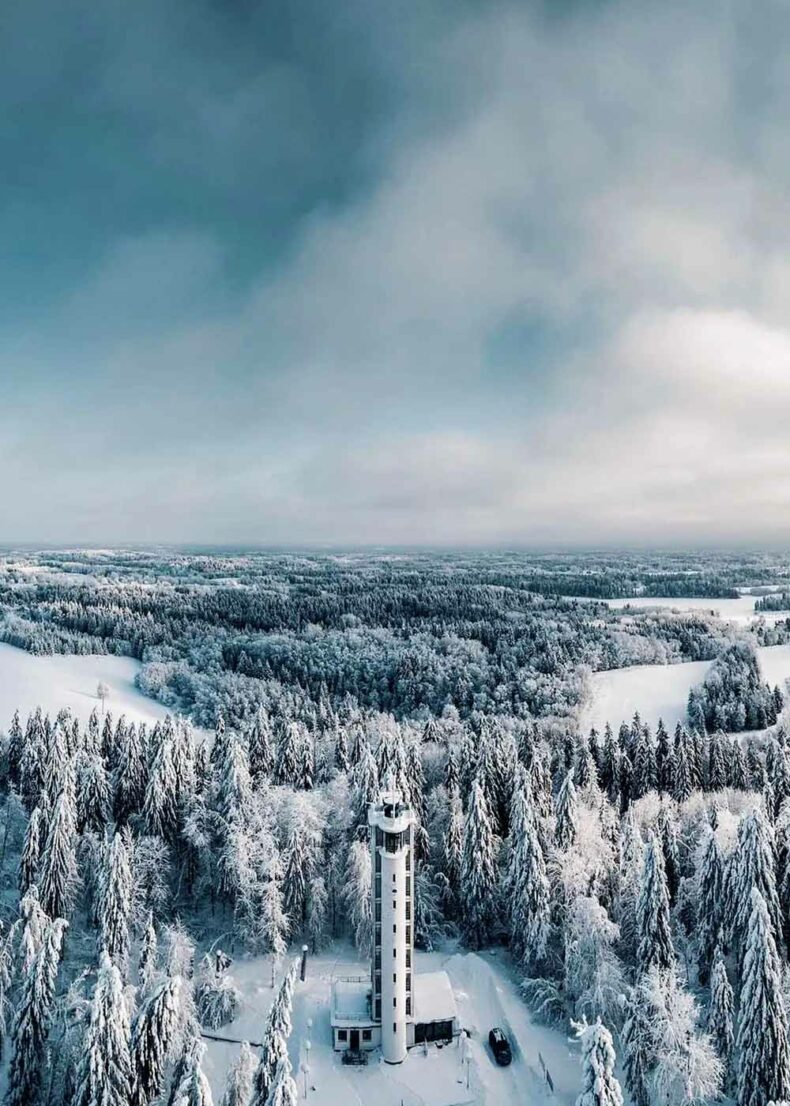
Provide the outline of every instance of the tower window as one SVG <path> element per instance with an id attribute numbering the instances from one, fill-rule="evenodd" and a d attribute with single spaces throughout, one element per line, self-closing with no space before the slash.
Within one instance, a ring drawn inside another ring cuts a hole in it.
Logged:
<path id="1" fill-rule="evenodd" d="M 396 983 L 397 981 L 397 974 L 395 973 L 393 973 L 393 983 Z"/>
<path id="2" fill-rule="evenodd" d="M 393 997 L 393 1008 L 396 1008 L 397 1004 L 397 998 L 395 997 Z"/>
<path id="3" fill-rule="evenodd" d="M 409 968 L 411 967 L 411 949 L 407 947 L 406 954 L 406 967 Z"/>
<path id="4" fill-rule="evenodd" d="M 411 1006 L 412 1006 L 410 997 L 407 997 L 406 1002 L 406 1014 L 411 1016 L 412 1011 Z"/>
<path id="5" fill-rule="evenodd" d="M 397 1033 L 397 1023 L 393 1022 L 393 1033 Z"/>
<path id="6" fill-rule="evenodd" d="M 394 935 L 397 931 L 397 925 L 395 924 L 393 924 L 393 933 Z"/>
<path id="7" fill-rule="evenodd" d="M 409 920 L 411 919 L 411 903 L 407 900 L 406 907 L 406 919 Z"/>
<path id="8" fill-rule="evenodd" d="M 405 882 L 405 892 L 408 897 L 411 893 L 411 878 L 407 875 Z"/>

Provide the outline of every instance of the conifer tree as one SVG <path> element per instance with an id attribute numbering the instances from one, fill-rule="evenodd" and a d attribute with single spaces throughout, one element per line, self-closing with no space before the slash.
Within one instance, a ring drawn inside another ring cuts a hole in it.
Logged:
<path id="1" fill-rule="evenodd" d="M 637 950 L 637 968 L 644 974 L 654 967 L 664 971 L 674 965 L 674 952 L 671 933 L 669 900 L 662 851 L 655 834 L 651 832 L 646 846 L 642 886 L 637 914 L 639 943 Z"/>
<path id="2" fill-rule="evenodd" d="M 782 993 L 781 964 L 774 938 L 772 921 L 765 901 L 758 888 L 754 887 L 751 893 L 752 912 L 749 917 L 747 943 L 743 966 L 740 1008 L 741 1013 L 737 1037 L 738 1055 L 737 1106 L 767 1106 L 767 1102 L 790 1099 L 790 1046 L 788 1042 L 788 1020 Z"/>
<path id="3" fill-rule="evenodd" d="M 251 1097 L 254 1068 L 254 1060 L 249 1043 L 245 1041 L 241 1045 L 239 1056 L 228 1072 L 221 1106 L 248 1106 Z"/>
<path id="4" fill-rule="evenodd" d="M 773 931 L 775 941 L 781 941 L 783 932 L 775 876 L 775 862 L 773 832 L 761 810 L 757 809 L 742 818 L 738 828 L 738 848 L 733 860 L 729 885 L 729 916 L 732 936 L 741 952 L 746 948 L 746 935 L 753 909 L 751 890 L 757 887 L 767 908 Z"/>
<path id="5" fill-rule="evenodd" d="M 105 853 L 105 861 L 99 884 L 98 905 L 99 927 L 99 947 L 108 953 L 110 958 L 125 979 L 129 949 L 129 926 L 132 903 L 133 883 L 129 850 L 123 832 L 117 831 Z"/>
<path id="6" fill-rule="evenodd" d="M 159 743 L 155 751 L 147 782 L 142 811 L 143 824 L 149 834 L 162 836 L 165 840 L 172 840 L 176 834 L 179 822 L 179 809 L 178 782 L 174 757 L 174 741 L 172 727 L 165 727 L 162 731 Z"/>
<path id="7" fill-rule="evenodd" d="M 559 849 L 566 850 L 572 847 L 576 841 L 578 818 L 576 790 L 573 782 L 572 773 L 568 772 L 557 795 L 556 804 L 556 816 L 555 839 Z"/>
<path id="8" fill-rule="evenodd" d="M 248 752 L 249 770 L 252 784 L 255 790 L 259 790 L 272 775 L 274 764 L 273 743 L 270 723 L 264 708 L 260 707 L 257 712 L 248 738 Z"/>
<path id="9" fill-rule="evenodd" d="M 83 753 L 79 759 L 76 786 L 77 831 L 81 833 L 93 831 L 102 834 L 109 818 L 110 796 L 110 788 L 104 760 L 100 755 Z"/>
<path id="10" fill-rule="evenodd" d="M 23 897 L 36 880 L 41 854 L 44 847 L 47 835 L 47 825 L 45 799 L 43 794 L 40 801 L 33 809 L 27 825 L 19 867 L 19 895 Z"/>
<path id="11" fill-rule="evenodd" d="M 583 1077 L 583 1090 L 576 1101 L 576 1106 L 623 1106 L 623 1095 L 618 1081 L 614 1074 L 616 1059 L 611 1033 L 598 1021 L 595 1025 L 587 1026 L 581 1034 Z"/>
<path id="12" fill-rule="evenodd" d="M 659 814 L 657 827 L 660 838 L 669 898 L 671 907 L 675 903 L 680 882 L 680 859 L 676 823 L 667 805 L 663 805 Z"/>
<path id="13" fill-rule="evenodd" d="M 488 939 L 494 909 L 497 878 L 496 865 L 496 847 L 490 812 L 480 780 L 476 779 L 472 786 L 469 805 L 465 823 L 461 870 L 462 902 L 462 917 L 467 943 L 476 948 L 482 947 Z"/>
<path id="14" fill-rule="evenodd" d="M 718 791 L 727 786 L 727 773 L 726 756 L 723 739 L 723 734 L 717 730 L 711 735 L 709 747 L 709 769 L 708 782 L 710 791 Z"/>
<path id="15" fill-rule="evenodd" d="M 723 912 L 724 868 L 721 853 L 715 833 L 711 828 L 707 834 L 701 854 L 697 878 L 698 922 L 698 977 L 703 984 L 707 981 L 713 956 L 724 923 Z"/>
<path id="16" fill-rule="evenodd" d="M 56 801 L 50 821 L 46 841 L 39 861 L 37 881 L 42 908 L 51 917 L 69 917 L 78 882 L 76 852 L 76 831 L 73 789 L 65 783 Z"/>
<path id="17" fill-rule="evenodd" d="M 673 798 L 679 803 L 683 803 L 691 796 L 693 789 L 692 769 L 690 761 L 690 737 L 686 730 L 678 724 L 675 731 L 674 752 L 674 775 Z"/>
<path id="18" fill-rule="evenodd" d="M 287 1043 L 291 1030 L 291 1008 L 297 968 L 295 963 L 286 973 L 267 1017 L 262 1042 L 259 1063 L 254 1076 L 251 1106 L 272 1106 L 271 1092 L 277 1084 L 279 1065 L 284 1061 L 286 1073 L 290 1076 L 290 1065 L 288 1061 Z M 284 1082 L 281 1074 L 280 1083 Z"/>
<path id="19" fill-rule="evenodd" d="M 292 1076 L 290 1063 L 287 1052 L 279 1058 L 273 1081 L 267 1100 L 267 1106 L 297 1106 L 298 1100 L 297 1088 Z"/>
<path id="20" fill-rule="evenodd" d="M 296 722 L 289 722 L 283 727 L 278 745 L 275 767 L 275 778 L 277 783 L 290 785 L 295 787 L 299 786 L 300 766 L 300 750 L 302 743 L 301 725 Z"/>
<path id="21" fill-rule="evenodd" d="M 656 787 L 661 795 L 672 793 L 674 780 L 674 756 L 670 737 L 662 719 L 659 719 L 656 731 L 656 749 L 655 753 L 656 765 Z"/>
<path id="22" fill-rule="evenodd" d="M 201 1062 L 205 1047 L 198 1038 L 195 1048 L 191 1048 L 180 1073 L 173 1097 L 173 1106 L 213 1106 L 213 1099 L 209 1083 L 202 1069 Z"/>
<path id="23" fill-rule="evenodd" d="M 46 926 L 41 945 L 27 975 L 22 982 L 22 992 L 17 1009 L 13 1035 L 13 1049 L 9 1071 L 6 1106 L 27 1106 L 36 1101 L 39 1087 L 55 997 L 55 989 L 62 948 L 63 935 L 68 923 L 59 918 Z"/>
<path id="24" fill-rule="evenodd" d="M 107 954 L 103 953 L 92 1001 L 89 1020 L 85 1035 L 74 1106 L 128 1106 L 131 1090 L 130 1026 L 120 973 Z"/>
<path id="25" fill-rule="evenodd" d="M 146 997 L 156 976 L 157 972 L 158 938 L 152 912 L 149 912 L 148 919 L 141 943 L 141 948 L 138 966 L 138 977 L 142 996 Z"/>
<path id="26" fill-rule="evenodd" d="M 229 734 L 223 744 L 222 759 L 217 761 L 215 767 L 217 776 L 216 797 L 216 807 L 225 821 L 230 822 L 235 816 L 244 819 L 251 803 L 252 791 L 247 754 L 236 734 Z"/>
<path id="27" fill-rule="evenodd" d="M 628 1016 L 624 1024 L 622 1036 L 624 1078 L 632 1106 L 651 1106 L 650 1083 L 650 1075 L 655 1056 L 655 1052 L 651 1029 L 651 1007 L 646 976 L 637 982 L 628 1009 Z"/>
<path id="28" fill-rule="evenodd" d="M 725 1086 L 729 1081 L 732 1068 L 734 1035 L 733 1030 L 733 1010 L 734 1006 L 733 991 L 729 981 L 721 949 L 717 948 L 711 974 L 711 994 L 708 1021 L 708 1028 L 713 1045 L 724 1066 L 725 1074 Z"/>
<path id="29" fill-rule="evenodd" d="M 180 976 L 174 975 L 163 979 L 153 990 L 138 1012 L 132 1029 L 131 1050 L 132 1088 L 131 1106 L 150 1106 L 163 1091 L 167 1060 L 179 1022 L 179 995 L 183 982 Z"/>
<path id="30" fill-rule="evenodd" d="M 545 959 L 549 934 L 550 906 L 550 890 L 545 860 L 534 820 L 525 791 L 518 791 L 514 800 L 514 817 L 512 821 L 515 838 L 511 843 L 510 868 L 507 890 L 507 902 L 510 916 L 511 944 L 515 954 L 530 967 L 535 967 Z"/>
<path id="31" fill-rule="evenodd" d="M 112 775 L 113 809 L 115 820 L 120 826 L 125 825 L 132 816 L 142 810 L 148 779 L 147 755 L 144 726 L 137 727 L 133 722 L 125 731 L 117 746 L 115 767 Z"/>

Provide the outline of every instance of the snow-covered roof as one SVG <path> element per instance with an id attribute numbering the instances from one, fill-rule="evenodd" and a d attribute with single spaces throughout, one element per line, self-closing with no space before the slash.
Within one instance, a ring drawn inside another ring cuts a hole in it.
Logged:
<path id="1" fill-rule="evenodd" d="M 332 989 L 332 998 L 331 1021 L 332 1025 L 371 1026 L 375 1024 L 371 1016 L 371 998 L 372 986 L 370 980 L 341 979 L 334 982 Z"/>
<path id="2" fill-rule="evenodd" d="M 415 1013 L 415 1022 L 426 1023 L 456 1019 L 458 1015 L 455 998 L 448 974 L 444 971 L 416 974 L 414 981 Z"/>

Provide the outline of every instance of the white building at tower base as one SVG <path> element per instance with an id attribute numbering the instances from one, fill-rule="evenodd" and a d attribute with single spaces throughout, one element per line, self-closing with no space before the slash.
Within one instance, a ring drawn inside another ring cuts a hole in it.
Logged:
<path id="1" fill-rule="evenodd" d="M 388 791 L 369 806 L 369 816 L 372 869 L 372 910 L 374 937 L 370 977 L 341 978 L 333 982 L 331 1020 L 334 1050 L 359 1054 L 381 1048 L 383 1059 L 389 1063 L 401 1063 L 412 1045 L 433 1041 L 449 1041 L 460 1032 L 456 1004 L 447 972 L 439 971 L 418 974 L 414 972 L 413 922 L 414 916 L 413 844 L 414 814 L 397 791 Z"/>

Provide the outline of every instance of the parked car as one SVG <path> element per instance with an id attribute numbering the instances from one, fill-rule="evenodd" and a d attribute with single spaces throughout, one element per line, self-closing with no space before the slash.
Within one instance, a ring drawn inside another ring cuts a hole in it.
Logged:
<path id="1" fill-rule="evenodd" d="M 489 1035 L 489 1044 L 494 1057 L 497 1063 L 501 1066 L 506 1066 L 510 1064 L 512 1060 L 512 1051 L 508 1040 L 502 1029 L 495 1027 L 490 1030 Z"/>

